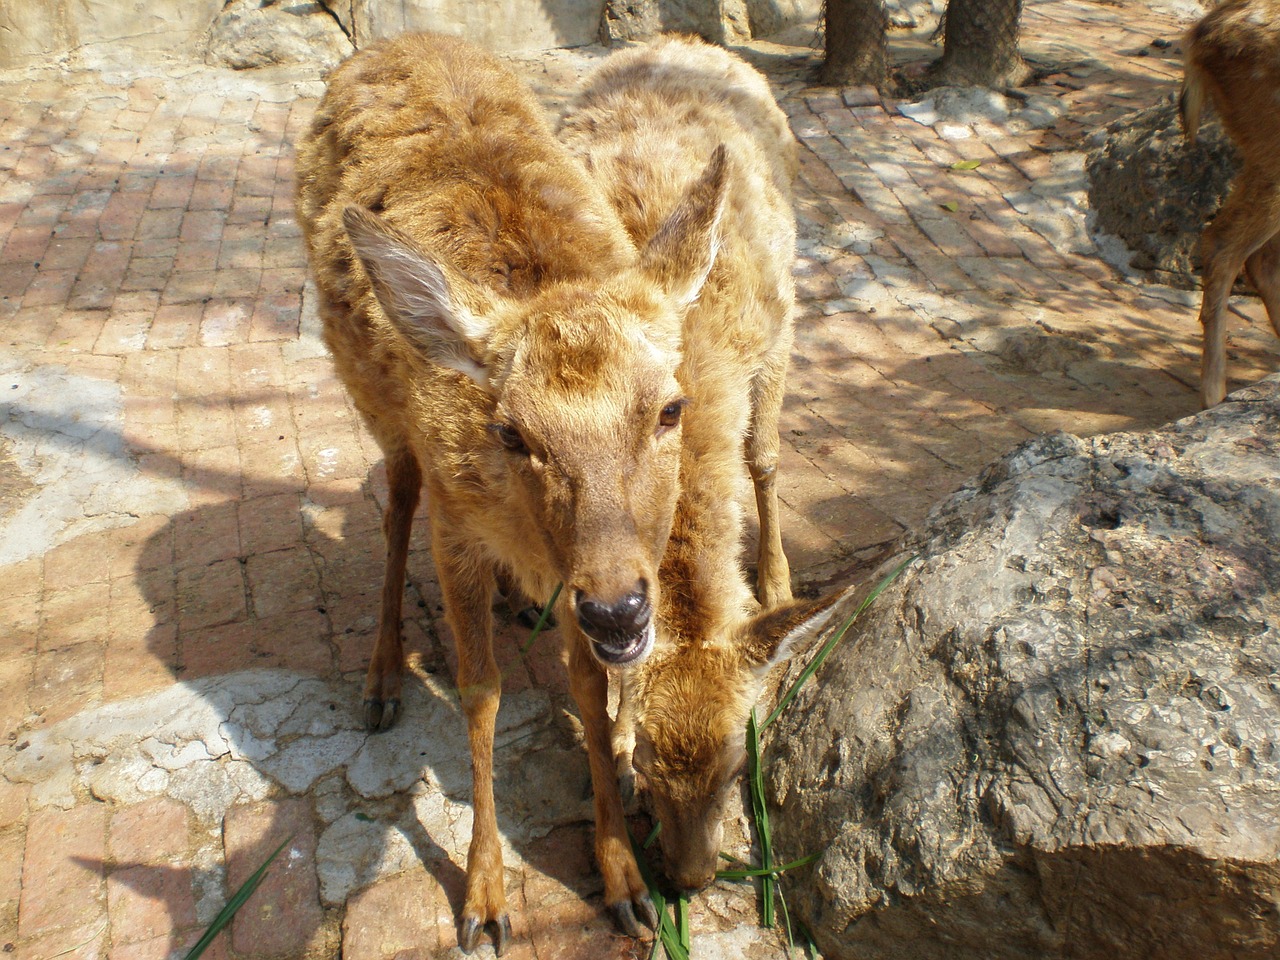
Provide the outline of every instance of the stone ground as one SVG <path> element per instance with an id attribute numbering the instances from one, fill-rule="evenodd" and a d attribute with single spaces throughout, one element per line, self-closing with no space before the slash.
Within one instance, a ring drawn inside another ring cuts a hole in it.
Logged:
<path id="1" fill-rule="evenodd" d="M 432 564 L 421 546 L 412 557 L 405 629 L 414 664 L 406 715 L 394 733 L 368 738 L 358 725 L 358 685 L 371 640 L 381 568 L 379 452 L 360 427 L 318 340 L 292 208 L 292 143 L 309 120 L 320 85 L 296 70 L 241 73 L 167 65 L 96 74 L 0 73 L 0 383 L 6 407 L 0 422 L 0 945 L 18 959 L 179 957 L 269 850 L 289 839 L 263 886 L 206 956 L 369 959 L 452 956 L 469 823 L 467 757 Z M 1089 236 L 1081 150 L 1106 122 L 1172 93 L 1180 72 L 1176 41 L 1194 9 L 1066 0 L 1028 0 L 1023 46 L 1046 75 L 1017 100 L 936 98 L 914 105 L 805 85 L 817 58 L 809 46 L 757 43 L 746 52 L 771 75 L 805 150 L 798 192 L 800 301 L 781 478 L 787 548 L 801 589 L 853 581 L 936 501 L 1010 446 L 1047 430 L 1089 434 L 1151 427 L 1194 412 L 1199 349 L 1195 294 L 1150 285 L 1115 268 L 1116 249 Z M 508 627 L 498 637 L 508 669 L 498 746 L 498 792 L 519 958 L 646 957 L 600 916 L 600 885 L 591 863 L 587 767 L 553 637 L 519 657 L 520 634 Z M 786 954 L 776 934 L 759 930 L 751 888 L 724 884 L 693 902 L 694 956 L 768 958 Z M 1234 301 L 1229 370 L 1237 386 L 1277 369 L 1280 353 L 1255 299 Z M 550 54 L 521 64 L 552 104 L 600 51 Z M 936 54 L 916 37 L 897 37 L 895 58 L 911 63 Z M 739 822 L 734 850 L 748 857 L 747 828 Z"/>

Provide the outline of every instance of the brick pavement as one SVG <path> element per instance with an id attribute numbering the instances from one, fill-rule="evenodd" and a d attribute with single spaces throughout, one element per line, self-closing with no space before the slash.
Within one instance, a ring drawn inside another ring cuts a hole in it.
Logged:
<path id="1" fill-rule="evenodd" d="M 371 641 L 381 566 L 380 506 L 386 496 L 377 454 L 330 369 L 306 302 L 302 249 L 292 211 L 292 143 L 312 112 L 319 84 L 299 72 L 142 68 L 120 75 L 0 74 L 0 380 L 8 410 L 0 429 L 0 718 L 0 945 L 18 958 L 161 958 L 183 950 L 278 838 L 293 837 L 277 870 L 207 957 L 439 957 L 452 949 L 469 817 L 461 748 L 443 760 L 451 662 L 429 558 L 414 550 L 405 613 L 419 715 L 442 718 L 426 738 L 366 744 L 355 719 L 356 688 Z M 1142 3 L 1028 2 L 1023 47 L 1051 70 L 1009 117 L 919 122 L 874 96 L 804 86 L 812 50 L 758 42 L 749 53 L 770 71 L 802 144 L 800 302 L 781 475 L 785 539 L 800 586 L 849 582 L 937 501 L 1014 444 L 1041 432 L 1142 429 L 1194 412 L 1199 347 L 1194 294 L 1150 286 L 1107 265 L 1086 231 L 1080 146 L 1105 123 L 1171 92 L 1179 73 L 1177 51 L 1150 42 L 1176 38 L 1185 24 Z M 508 890 L 518 915 L 515 957 L 628 957 L 637 952 L 602 920 L 581 788 L 587 777 L 554 643 L 517 655 L 522 637 L 508 627 L 498 636 L 513 719 L 498 780 L 562 793 L 560 819 L 522 808 L 511 815 Z M 780 957 L 777 939 L 754 931 L 750 894 L 726 888 L 694 902 L 695 954 Z M 1274 371 L 1279 353 L 1256 301 L 1236 299 L 1229 342 L 1236 384 Z M 524 65 L 551 101 L 597 51 L 548 55 Z M 557 757 L 556 783 L 541 783 L 535 765 Z M 899 60 L 919 56 L 920 45 L 894 41 Z"/>

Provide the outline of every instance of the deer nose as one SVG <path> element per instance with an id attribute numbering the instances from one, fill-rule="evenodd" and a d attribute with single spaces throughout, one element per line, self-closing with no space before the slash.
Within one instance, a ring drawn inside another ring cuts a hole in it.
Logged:
<path id="1" fill-rule="evenodd" d="M 638 580 L 633 589 L 613 604 L 603 603 L 590 598 L 582 591 L 578 591 L 576 607 L 580 626 L 590 637 L 602 641 L 617 636 L 635 636 L 647 626 L 651 613 L 647 595 L 647 586 L 643 580 Z"/>

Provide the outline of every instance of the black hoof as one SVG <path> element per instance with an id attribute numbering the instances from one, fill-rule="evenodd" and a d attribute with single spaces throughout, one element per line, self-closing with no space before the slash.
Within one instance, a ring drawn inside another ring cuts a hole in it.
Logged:
<path id="1" fill-rule="evenodd" d="M 478 917 L 466 917 L 463 921 L 459 934 L 459 946 L 465 954 L 471 954 L 479 941 L 480 935 L 485 925 Z M 512 940 L 512 932 L 509 918 L 505 913 L 493 920 L 493 940 L 495 956 L 502 957 Z"/>
<path id="2" fill-rule="evenodd" d="M 648 936 L 640 923 L 641 919 L 650 931 L 656 932 L 659 923 L 656 909 L 647 893 L 642 893 L 633 901 L 623 901 L 610 906 L 610 910 L 622 931 L 633 938 L 642 939 Z M 637 919 L 637 908 L 641 917 Z"/>
<path id="3" fill-rule="evenodd" d="M 390 729 L 395 723 L 398 718 L 400 709 L 400 699 L 389 699 L 385 701 L 377 698 L 369 698 L 364 701 L 365 725 L 367 730 L 374 733 L 383 732 Z"/>

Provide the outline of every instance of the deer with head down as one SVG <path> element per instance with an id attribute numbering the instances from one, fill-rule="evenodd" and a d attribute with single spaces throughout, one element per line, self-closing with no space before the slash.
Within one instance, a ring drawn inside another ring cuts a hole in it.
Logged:
<path id="1" fill-rule="evenodd" d="M 492 649 L 491 599 L 497 580 L 509 577 L 528 597 L 546 597 L 563 582 L 560 609 L 571 688 L 583 722 L 595 797 L 596 847 L 608 906 L 630 934 L 657 920 L 629 844 L 612 756 L 606 670 L 640 662 L 651 650 L 664 591 L 659 570 L 671 531 L 686 453 L 681 437 L 690 390 L 678 379 L 688 308 L 698 299 L 716 255 L 725 179 L 725 159 L 708 148 L 684 188 L 653 197 L 654 229 L 637 243 L 594 182 L 558 142 L 530 90 L 497 61 L 459 40 L 421 33 L 371 45 L 333 71 L 313 123 L 299 144 L 297 206 L 320 299 L 325 339 L 342 380 L 385 456 L 389 500 L 383 521 L 387 547 L 379 627 L 364 689 L 366 725 L 373 731 L 390 727 L 398 714 L 403 668 L 400 611 L 411 522 L 425 484 L 432 551 L 457 652 L 459 687 L 472 753 L 474 822 L 459 940 L 468 951 L 490 925 L 500 952 L 510 937 L 492 782 L 493 735 L 501 677 Z"/>
<path id="2" fill-rule="evenodd" d="M 662 828 L 659 835 L 669 880 L 681 890 L 697 890 L 714 879 L 724 810 L 745 760 L 745 725 L 766 673 L 833 615 L 835 598 L 793 602 L 789 569 L 781 544 L 775 480 L 779 454 L 778 423 L 792 338 L 795 223 L 790 188 L 797 164 L 795 139 L 763 76 L 734 55 L 691 38 L 664 38 L 650 45 L 613 54 L 593 76 L 561 121 L 560 137 L 584 163 L 617 210 L 633 242 L 642 247 L 659 240 L 672 225 L 661 214 L 702 184 L 716 195 L 718 251 L 697 301 L 685 315 L 682 360 L 675 374 L 687 399 L 680 455 L 680 496 L 659 577 L 662 587 L 654 651 L 624 671 L 615 745 L 621 775 L 637 773 Z M 742 569 L 743 511 L 740 505 L 747 475 L 752 479 L 760 526 L 756 599 Z"/>
<path id="3" fill-rule="evenodd" d="M 1214 102 L 1225 128 L 1242 155 L 1243 164 L 1222 207 L 1202 236 L 1203 286 L 1200 320 L 1203 327 L 1201 398 L 1205 408 L 1219 403 L 1226 394 L 1225 353 L 1225 316 L 1228 298 L 1242 267 L 1264 302 L 1271 324 L 1280 336 L 1280 0 L 1226 0 L 1194 25 L 1186 37 L 1185 76 L 1180 103 L 1183 126 L 1189 141 L 1194 141 L 1206 95 Z"/>

